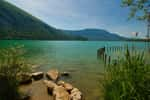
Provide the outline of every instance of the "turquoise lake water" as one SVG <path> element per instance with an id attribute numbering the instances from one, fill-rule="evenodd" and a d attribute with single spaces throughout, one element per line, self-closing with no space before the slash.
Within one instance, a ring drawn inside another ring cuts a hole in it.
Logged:
<path id="1" fill-rule="evenodd" d="M 63 79 L 71 83 L 82 91 L 86 100 L 99 100 L 99 99 L 102 95 L 100 88 L 102 81 L 101 83 L 102 74 L 104 70 L 104 66 L 102 62 L 98 59 L 97 58 L 97 49 L 98 49 L 105 46 L 107 47 L 116 46 L 123 46 L 128 44 L 130 46 L 134 45 L 139 49 L 144 50 L 146 43 L 144 42 L 131 42 L 111 41 L 61 41 L 42 41 L 12 40 L 0 40 L 0 49 L 10 47 L 16 45 L 23 45 L 26 51 L 26 57 L 29 62 L 34 65 L 40 66 L 36 69 L 45 72 L 52 68 L 56 68 L 61 71 L 67 71 L 71 72 L 71 76 L 72 77 Z"/>

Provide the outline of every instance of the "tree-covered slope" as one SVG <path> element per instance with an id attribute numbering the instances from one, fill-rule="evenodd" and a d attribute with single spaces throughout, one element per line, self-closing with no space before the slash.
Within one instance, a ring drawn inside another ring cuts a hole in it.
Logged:
<path id="1" fill-rule="evenodd" d="M 86 38 L 89 40 L 97 41 L 110 40 L 114 40 L 112 41 L 117 40 L 125 40 L 126 38 L 120 36 L 114 33 L 111 33 L 105 30 L 99 29 L 86 29 L 82 30 L 74 30 L 76 31 L 68 30 L 64 30 L 64 32 L 74 35 L 78 35 Z"/>
<path id="2" fill-rule="evenodd" d="M 46 24 L 40 20 L 29 14 L 15 6 L 3 0 L 0 0 L 0 39 L 32 39 L 49 40 L 74 40 L 78 39 L 80 40 L 85 39 L 79 36 L 75 36 L 67 34 L 50 26 Z"/>

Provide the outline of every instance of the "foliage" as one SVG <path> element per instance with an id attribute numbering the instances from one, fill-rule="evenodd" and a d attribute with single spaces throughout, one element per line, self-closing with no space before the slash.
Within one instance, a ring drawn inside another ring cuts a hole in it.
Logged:
<path id="1" fill-rule="evenodd" d="M 123 7 L 129 7 L 131 11 L 130 10 L 130 14 L 129 18 L 135 17 L 140 20 L 146 20 L 150 19 L 150 0 L 122 0 L 122 3 Z"/>
<path id="2" fill-rule="evenodd" d="M 29 67 L 26 64 L 24 59 L 23 58 L 24 50 L 22 49 L 18 46 L 19 47 L 4 49 L 0 51 L 0 88 L 1 86 L 0 91 L 0 100 L 17 100 L 19 98 L 19 94 L 18 89 L 19 82 L 17 78 L 17 75 L 20 73 L 22 73 L 30 71 Z"/>
<path id="3" fill-rule="evenodd" d="M 105 82 L 104 86 L 105 92 L 105 97 L 104 95 L 105 100 L 150 100 L 150 65 L 147 65 L 145 64 L 144 53 L 139 53 L 135 52 L 131 54 L 131 53 L 127 48 L 126 54 L 125 52 L 125 57 L 121 59 L 118 59 L 116 64 L 115 65 L 111 64 L 110 66 L 107 66 L 105 74 Z"/>
<path id="4" fill-rule="evenodd" d="M 85 38 L 81 37 L 72 36 L 69 34 L 67 34 L 62 31 L 52 27 L 31 15 L 15 6 L 14 6 L 11 4 L 4 0 L 0 0 L 0 39 L 22 39 L 39 40 L 85 40 Z"/>

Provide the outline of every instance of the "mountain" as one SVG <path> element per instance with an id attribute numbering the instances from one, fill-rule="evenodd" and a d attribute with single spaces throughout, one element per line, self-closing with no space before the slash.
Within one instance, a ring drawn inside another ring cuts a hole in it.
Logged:
<path id="1" fill-rule="evenodd" d="M 0 39 L 30 39 L 47 40 L 85 40 L 85 38 L 83 38 L 80 36 L 76 36 L 68 34 L 62 31 L 52 27 L 45 23 L 33 16 L 24 11 L 13 5 L 3 0 L 0 0 Z"/>
<path id="2" fill-rule="evenodd" d="M 117 41 L 118 40 L 125 40 L 125 38 L 118 35 L 114 33 L 111 33 L 105 30 L 99 29 L 86 29 L 82 30 L 75 30 L 77 31 L 69 30 L 65 30 L 63 31 L 69 34 L 80 36 L 87 38 L 88 40 L 95 41 L 111 40 Z"/>

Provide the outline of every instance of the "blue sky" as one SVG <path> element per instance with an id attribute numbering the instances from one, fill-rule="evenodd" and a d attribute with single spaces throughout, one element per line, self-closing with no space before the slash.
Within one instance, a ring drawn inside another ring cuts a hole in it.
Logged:
<path id="1" fill-rule="evenodd" d="M 121 7 L 121 0 L 5 0 L 13 4 L 35 16 L 52 26 L 60 29 L 77 30 L 87 28 L 92 28 L 105 29 L 111 32 L 117 33 L 124 36 L 131 37 L 132 37 L 132 32 L 140 32 L 140 37 L 144 37 L 146 34 L 146 23 L 139 21 L 137 21 L 133 19 L 128 21 L 127 18 L 129 13 L 129 9 Z"/>

